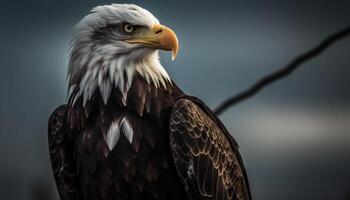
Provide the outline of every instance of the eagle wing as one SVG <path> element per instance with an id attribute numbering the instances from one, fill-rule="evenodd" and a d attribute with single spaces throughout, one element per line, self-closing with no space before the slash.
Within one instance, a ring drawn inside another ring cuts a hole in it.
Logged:
<path id="1" fill-rule="evenodd" d="M 237 146 L 232 138 L 228 133 L 221 123 L 204 103 L 199 100 L 193 98 L 183 98 L 177 101 L 171 112 L 170 121 L 170 144 L 176 168 L 190 199 L 195 200 L 199 199 L 212 200 L 251 200 L 247 177 L 244 168 Z"/>
<path id="2" fill-rule="evenodd" d="M 54 175 L 59 194 L 62 200 L 79 200 L 79 194 L 77 188 L 77 182 L 76 169 L 74 159 L 74 146 L 73 133 L 69 128 L 66 122 L 66 118 L 69 107 L 66 105 L 61 105 L 52 113 L 49 119 L 48 126 L 48 134 L 49 150 L 52 168 Z"/>

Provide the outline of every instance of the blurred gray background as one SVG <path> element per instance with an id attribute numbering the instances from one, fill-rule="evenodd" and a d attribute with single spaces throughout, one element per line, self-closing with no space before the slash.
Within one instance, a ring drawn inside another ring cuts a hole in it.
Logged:
<path id="1" fill-rule="evenodd" d="M 254 200 L 294 199 L 303 200 L 350 200 L 350 79 L 350 37 L 333 46 L 323 54 L 307 63 L 291 76 L 267 88 L 253 98 L 233 107 L 222 115 L 221 119 L 238 141 L 249 176 Z M 176 61 L 171 63 L 169 53 L 161 53 L 164 65 L 172 77 L 185 91 L 202 99 L 212 108 L 228 97 L 245 89 L 261 77 L 277 69 L 286 64 L 297 55 L 312 47 L 329 34 L 350 24 L 350 0 L 329 1 L 263 0 L 231 1 L 199 1 L 162 1 L 129 1 L 150 10 L 162 23 L 174 29 L 180 40 L 181 49 Z M 68 59 L 68 46 L 74 25 L 94 6 L 113 3 L 109 1 L 27 0 L 17 1 L 1 0 L 0 9 L 0 94 L 0 200 L 42 200 L 58 198 L 49 164 L 47 145 L 47 120 L 50 113 L 56 106 L 65 102 L 66 88 L 65 78 Z"/>

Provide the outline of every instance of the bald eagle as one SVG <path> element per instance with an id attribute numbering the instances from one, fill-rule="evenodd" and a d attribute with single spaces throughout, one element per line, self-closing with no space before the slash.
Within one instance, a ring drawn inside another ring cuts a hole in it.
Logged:
<path id="1" fill-rule="evenodd" d="M 160 24 L 158 20 L 148 11 L 135 5 L 125 4 L 113 4 L 96 7 L 78 24 L 72 41 L 68 74 L 68 96 L 67 104 L 59 106 L 50 116 L 48 127 L 48 136 L 51 164 L 59 194 L 62 200 L 157 200 L 251 200 L 247 176 L 235 141 L 220 121 L 204 103 L 197 98 L 187 95 L 177 87 L 159 61 L 158 50 L 172 51 L 174 60 L 178 51 L 178 41 L 174 32 L 169 28 Z"/>

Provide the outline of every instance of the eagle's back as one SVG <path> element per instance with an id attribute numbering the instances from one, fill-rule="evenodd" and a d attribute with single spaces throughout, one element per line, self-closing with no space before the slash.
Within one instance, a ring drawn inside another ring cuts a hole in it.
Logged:
<path id="1" fill-rule="evenodd" d="M 152 87 L 140 79 L 135 79 L 125 102 L 121 97 L 122 93 L 113 91 L 110 99 L 106 105 L 98 92 L 85 105 L 80 98 L 74 106 L 65 105 L 54 111 L 49 121 L 49 143 L 52 165 L 58 189 L 62 200 L 95 200 L 99 199 L 112 200 L 145 200 L 168 199 L 180 200 L 211 199 L 226 199 L 231 200 L 242 199 L 246 200 L 251 199 L 247 177 L 238 150 L 236 143 L 222 124 L 205 104 L 196 98 L 187 96 L 174 85 L 165 89 Z M 210 145 L 210 151 L 199 148 L 197 138 L 186 137 L 199 134 L 206 141 L 211 141 L 205 138 L 216 137 L 222 138 L 222 140 L 213 140 L 215 145 Z M 191 160 L 198 159 L 198 152 L 205 152 L 201 157 L 208 163 L 204 165 L 197 163 L 194 177 L 191 171 Z M 223 160 L 231 160 L 221 165 L 216 163 L 218 159 L 212 159 L 213 155 L 222 155 L 229 155 Z M 200 185 L 206 188 L 217 188 L 215 193 L 202 192 Z M 224 176 L 213 168 L 219 166 L 226 171 Z M 207 172 L 208 166 L 212 166 L 211 177 Z M 189 172 L 192 179 L 186 180 Z M 205 178 L 213 177 L 212 182 Z M 195 115 L 188 115 L 195 110 Z M 181 163 L 185 163 L 185 167 L 182 167 Z M 182 145 L 185 148 L 176 148 Z M 220 195 L 225 193 L 229 195 Z M 225 185 L 221 184 L 222 180 Z"/>

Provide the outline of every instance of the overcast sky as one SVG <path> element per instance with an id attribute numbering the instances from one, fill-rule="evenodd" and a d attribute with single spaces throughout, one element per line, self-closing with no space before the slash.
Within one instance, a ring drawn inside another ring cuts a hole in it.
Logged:
<path id="1" fill-rule="evenodd" d="M 350 100 L 350 37 L 334 45 L 319 57 L 307 63 L 289 77 L 265 89 L 255 97 L 232 108 L 221 116 L 224 123 L 238 141 L 248 173 L 254 199 L 259 200 L 284 199 L 350 200 L 350 108 L 349 104 Z M 161 53 L 162 63 L 173 79 L 187 92 L 204 100 L 210 107 L 214 107 L 227 97 L 245 89 L 261 77 L 288 63 L 291 59 L 317 44 L 324 37 L 350 24 L 350 1 L 288 1 L 284 0 L 212 1 L 163 1 L 130 1 L 149 10 L 164 24 L 174 29 L 180 41 L 180 52 L 175 62 L 170 62 L 170 53 Z M 109 1 L 56 1 L 52 0 L 26 1 L 16 1 L 2 0 L 0 11 L 0 43 L 0 87 L 1 91 L 0 106 L 0 199 L 15 200 L 37 199 L 42 195 L 57 198 L 49 165 L 46 137 L 47 121 L 50 112 L 57 106 L 65 102 L 66 86 L 65 80 L 68 58 L 67 49 L 74 25 L 94 6 L 112 3 Z"/>

